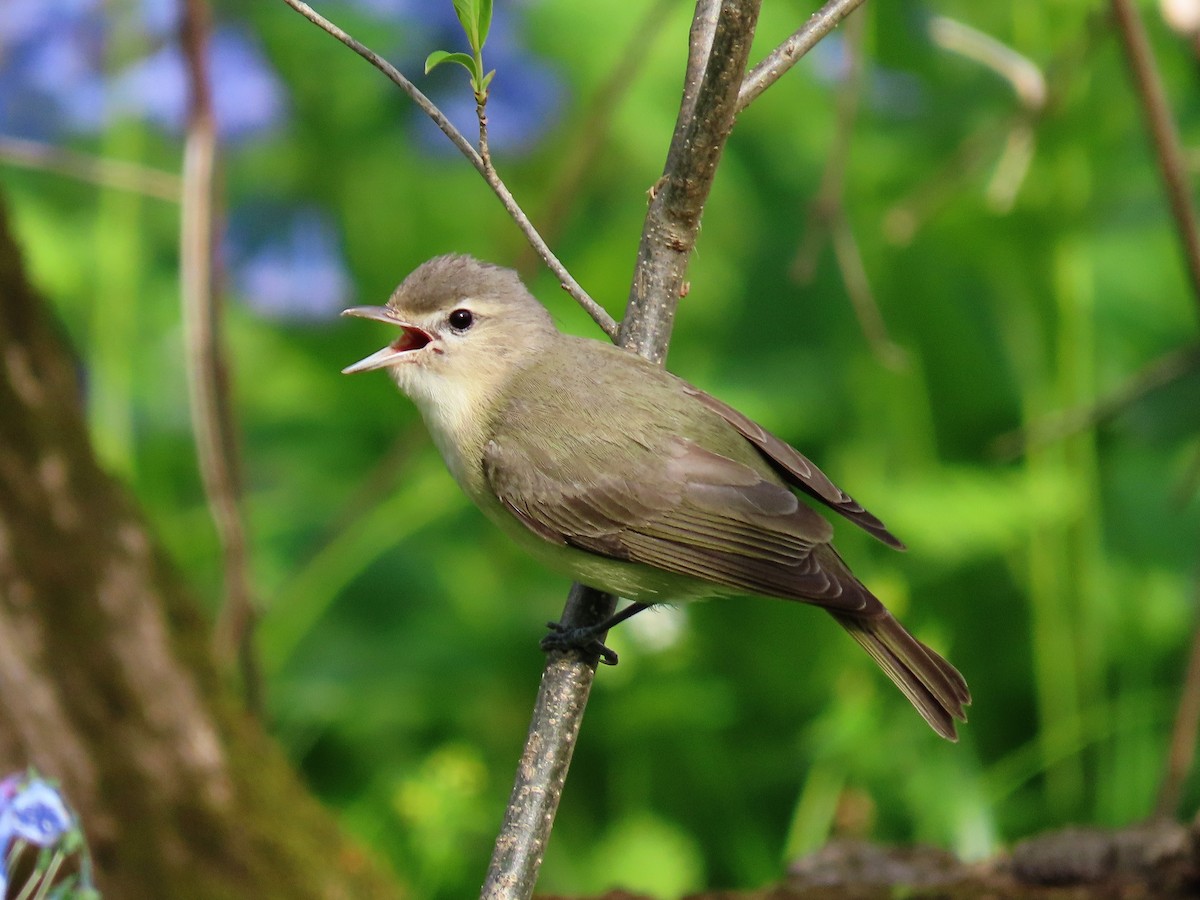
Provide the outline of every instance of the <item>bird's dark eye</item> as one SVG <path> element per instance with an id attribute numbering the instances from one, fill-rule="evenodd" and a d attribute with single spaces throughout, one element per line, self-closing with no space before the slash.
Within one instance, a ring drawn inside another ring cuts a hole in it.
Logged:
<path id="1" fill-rule="evenodd" d="M 451 312 L 449 316 L 449 323 L 452 328 L 457 331 L 464 331 L 470 328 L 473 323 L 474 318 L 472 313 L 469 309 L 460 308 Z"/>

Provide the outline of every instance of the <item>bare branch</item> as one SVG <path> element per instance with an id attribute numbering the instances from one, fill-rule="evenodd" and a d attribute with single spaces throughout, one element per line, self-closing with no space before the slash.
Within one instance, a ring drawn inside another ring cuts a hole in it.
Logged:
<path id="1" fill-rule="evenodd" d="M 1152 51 L 1139 14 L 1131 0 L 1111 0 L 1111 6 L 1128 62 L 1149 128 L 1171 211 L 1183 249 L 1194 299 L 1200 312 L 1200 234 L 1188 179 L 1186 164 L 1179 138 L 1156 67 Z"/>
<path id="2" fill-rule="evenodd" d="M 397 85 L 429 117 L 481 174 L 530 243 L 565 289 L 610 338 L 616 338 L 617 323 L 575 280 L 546 244 L 495 170 L 446 117 L 439 108 L 396 68 L 345 31 L 322 16 L 301 0 L 282 0 L 289 6 L 362 57 Z"/>
<path id="3" fill-rule="evenodd" d="M 213 184 L 216 155 L 216 129 L 204 55 L 210 17 L 204 0 L 187 0 L 181 31 L 191 97 L 185 149 L 181 215 L 181 295 L 189 405 L 200 472 L 223 556 L 225 593 L 215 638 L 220 656 L 239 659 L 249 708 L 261 711 L 261 689 L 252 638 L 256 615 L 252 597 L 246 529 L 241 515 L 241 490 L 237 444 L 219 325 L 218 300 L 213 282 L 214 239 Z"/>
<path id="4" fill-rule="evenodd" d="M 32 140 L 0 135 L 0 163 L 45 171 L 66 176 L 101 186 L 138 193 L 158 199 L 174 202 L 180 202 L 181 180 L 177 174 L 125 161 L 108 159 Z"/>
<path id="5" fill-rule="evenodd" d="M 831 225 L 834 251 L 852 307 L 868 345 L 880 363 L 893 371 L 907 371 L 910 365 L 908 353 L 891 338 L 875 297 L 853 229 L 844 209 Z"/>
<path id="6" fill-rule="evenodd" d="M 792 275 L 797 281 L 809 282 L 814 275 L 818 256 L 827 237 L 832 237 L 834 254 L 848 296 L 867 342 L 880 363 L 896 371 L 904 371 L 909 363 L 906 351 L 891 339 L 874 295 L 845 203 L 846 169 L 864 81 L 863 41 L 866 21 L 862 14 L 848 20 L 846 36 L 851 67 L 837 90 L 837 116 L 834 135 L 817 195 L 810 204 L 804 234 L 791 268 Z"/>
<path id="7" fill-rule="evenodd" d="M 685 272 L 723 147 L 733 125 L 737 95 L 758 16 L 759 0 L 700 0 L 693 22 L 681 110 L 663 174 L 654 191 L 645 223 L 632 292 L 618 343 L 660 363 L 665 354 Z M 525 749 L 482 894 L 486 900 L 522 900 L 532 895 L 594 677 L 597 660 L 578 651 L 549 655 Z M 575 584 L 566 604 L 560 624 L 568 628 L 599 625 L 613 614 L 617 598 Z"/>
<path id="8" fill-rule="evenodd" d="M 928 32 L 933 42 L 942 49 L 959 54 L 988 68 L 1009 82 L 1023 107 L 1031 111 L 1040 111 L 1045 105 L 1048 93 L 1045 77 L 1039 68 L 1031 60 L 989 35 L 956 20 L 943 16 L 935 16 L 929 21 Z"/>
<path id="9" fill-rule="evenodd" d="M 634 278 L 619 343 L 658 363 L 665 358 L 677 304 L 683 292 L 686 268 L 699 231 L 701 216 L 737 109 L 738 95 L 760 6 L 756 0 L 725 0 L 714 19 L 715 0 L 701 0 L 693 25 L 687 77 L 683 101 L 662 177 L 654 186 L 640 244 Z"/>
<path id="10" fill-rule="evenodd" d="M 830 0 L 823 7 L 811 16 L 807 22 L 774 50 L 747 75 L 739 93 L 736 112 L 742 111 L 785 73 L 822 39 L 827 35 L 850 13 L 864 2 L 864 0 Z"/>
<path id="11" fill-rule="evenodd" d="M 547 662 L 531 719 L 531 729 L 518 766 L 515 781 L 480 900 L 524 900 L 532 895 L 565 783 L 595 673 L 596 660 L 584 661 L 578 653 L 567 654 L 552 653 Z M 608 595 L 577 584 L 573 586 L 566 605 L 598 623 L 610 617 L 616 602 Z"/>

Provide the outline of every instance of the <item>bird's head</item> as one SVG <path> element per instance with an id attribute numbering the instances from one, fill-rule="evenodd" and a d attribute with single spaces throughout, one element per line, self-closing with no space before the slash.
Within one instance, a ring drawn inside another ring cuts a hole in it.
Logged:
<path id="1" fill-rule="evenodd" d="M 346 374 L 386 368 L 400 389 L 420 405 L 449 402 L 449 394 L 478 396 L 494 393 L 514 370 L 534 360 L 558 334 L 547 310 L 529 293 L 514 271 L 479 261 L 465 255 L 447 255 L 431 259 L 412 272 L 393 293 L 385 306 L 363 306 L 344 310 L 342 314 L 385 322 L 400 329 L 400 335 L 385 347 L 342 370 Z"/>

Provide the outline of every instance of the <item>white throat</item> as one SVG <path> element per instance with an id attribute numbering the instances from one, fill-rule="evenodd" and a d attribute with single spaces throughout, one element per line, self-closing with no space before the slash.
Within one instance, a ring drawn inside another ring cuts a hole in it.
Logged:
<path id="1" fill-rule="evenodd" d="M 444 372 L 434 372 L 414 361 L 414 364 L 404 364 L 393 367 L 391 373 L 397 385 L 416 405 L 434 442 L 455 479 L 469 493 L 478 474 L 483 441 L 482 429 L 485 423 L 484 412 L 491 407 L 493 385 L 486 379 L 463 379 Z"/>

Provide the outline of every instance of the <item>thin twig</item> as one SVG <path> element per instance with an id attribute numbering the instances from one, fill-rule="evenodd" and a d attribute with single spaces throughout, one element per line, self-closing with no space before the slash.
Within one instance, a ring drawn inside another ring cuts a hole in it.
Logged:
<path id="1" fill-rule="evenodd" d="M 668 14 L 676 8 L 678 0 L 656 0 L 636 24 L 628 41 L 611 73 L 592 98 L 577 127 L 573 128 L 570 147 L 564 151 L 555 174 L 550 177 L 550 186 L 545 192 L 542 209 L 536 216 L 542 234 L 547 240 L 554 241 L 562 230 L 573 201 L 585 176 L 593 171 L 596 160 L 605 149 L 614 114 L 648 58 L 651 43 L 658 37 Z M 531 255 L 523 253 L 515 268 L 522 272 L 534 263 Z"/>
<path id="2" fill-rule="evenodd" d="M 848 296 L 866 341 L 881 364 L 898 372 L 908 367 L 908 354 L 890 336 L 876 300 L 845 203 L 846 173 L 864 80 L 865 67 L 863 49 L 866 19 L 862 14 L 847 18 L 846 43 L 851 67 L 840 84 L 836 95 L 837 113 L 835 131 L 818 191 L 810 205 L 804 234 L 791 269 L 796 280 L 809 281 L 813 277 L 818 256 L 827 237 L 831 237 L 835 258 Z"/>
<path id="3" fill-rule="evenodd" d="M 846 290 L 860 327 L 869 347 L 881 365 L 898 372 L 908 371 L 910 363 L 909 356 L 905 349 L 891 338 L 875 297 L 856 237 L 848 217 L 843 211 L 832 224 L 833 249 Z"/>
<path id="4" fill-rule="evenodd" d="M 105 187 L 128 191 L 172 202 L 180 202 L 181 180 L 175 173 L 155 169 L 135 163 L 104 158 L 37 141 L 0 135 L 0 163 L 49 172 Z"/>
<path id="5" fill-rule="evenodd" d="M 614 319 L 580 286 L 557 258 L 532 224 L 494 168 L 488 165 L 481 155 L 436 106 L 396 68 L 339 27 L 323 17 L 301 0 L 282 0 L 289 6 L 362 57 L 397 85 L 429 117 L 481 174 L 527 239 L 573 299 L 585 310 L 609 337 L 615 339 L 618 327 Z"/>
<path id="6" fill-rule="evenodd" d="M 1178 134 L 1156 66 L 1153 54 L 1140 16 L 1131 0 L 1111 0 L 1111 7 L 1150 132 L 1171 211 L 1183 249 L 1194 299 L 1200 313 L 1200 232 L 1197 228 L 1197 217 L 1190 189 L 1187 169 Z"/>
<path id="7" fill-rule="evenodd" d="M 741 112 L 784 74 L 848 15 L 866 0 L 829 0 L 822 8 L 812 15 L 806 23 L 775 49 L 746 76 L 739 93 L 736 111 Z"/>
<path id="8" fill-rule="evenodd" d="M 687 264 L 724 144 L 733 125 L 737 96 L 758 16 L 759 0 L 700 0 L 693 22 L 681 110 L 663 174 L 654 191 L 644 227 L 637 268 L 619 343 L 659 362 L 665 355 Z M 550 654 L 514 787 L 483 890 L 484 900 L 522 900 L 532 895 L 595 673 L 596 660 L 577 651 L 566 654 Z M 615 610 L 616 598 L 575 584 L 560 620 L 565 627 L 594 626 L 604 622 Z"/>
<path id="9" fill-rule="evenodd" d="M 865 34 L 865 18 L 861 15 L 848 19 L 845 38 L 851 68 L 840 81 L 836 95 L 836 118 L 834 131 L 818 190 L 810 203 L 802 238 L 791 266 L 791 276 L 798 281 L 806 284 L 814 277 L 818 260 L 836 219 L 844 215 L 844 199 L 846 175 L 853 135 L 864 82 L 863 38 Z"/>
<path id="10" fill-rule="evenodd" d="M 1023 112 L 1014 119 L 1004 142 L 1001 154 L 985 192 L 989 206 L 998 213 L 1010 212 L 1032 160 L 1036 142 L 1034 124 L 1045 108 L 1049 97 L 1048 85 L 1044 73 L 1032 60 L 991 36 L 959 21 L 943 16 L 933 16 L 928 23 L 928 32 L 933 43 L 941 48 L 982 65 L 1009 82 Z"/>
<path id="11" fill-rule="evenodd" d="M 1112 0 L 1112 12 L 1148 125 L 1164 187 L 1192 285 L 1192 298 L 1200 312 L 1200 233 L 1196 227 L 1196 211 L 1180 141 L 1145 29 L 1138 12 L 1130 0 Z M 1200 715 L 1200 628 L 1199 624 L 1192 637 L 1192 648 L 1178 708 L 1156 810 L 1159 815 L 1175 814 L 1183 784 L 1195 763 L 1195 734 Z"/>
<path id="12" fill-rule="evenodd" d="M 1046 80 L 1040 68 L 1028 58 L 991 36 L 960 21 L 943 16 L 935 16 L 929 21 L 928 30 L 931 40 L 939 47 L 974 61 L 998 74 L 1010 84 L 1022 106 L 1034 113 L 1044 108 L 1048 94 Z"/>
<path id="13" fill-rule="evenodd" d="M 1178 134 L 1157 69 L 1152 51 L 1139 14 L 1130 0 L 1112 0 L 1111 7 L 1149 129 L 1168 201 L 1183 250 L 1194 300 L 1200 312 L 1200 234 L 1185 161 Z M 1200 715 L 1200 628 L 1197 628 L 1174 727 L 1173 736 L 1157 804 L 1158 813 L 1171 813 L 1176 809 L 1182 784 L 1195 763 L 1195 734 Z"/>
<path id="14" fill-rule="evenodd" d="M 181 295 L 189 405 L 200 472 L 223 556 L 225 592 L 215 636 L 219 655 L 239 660 L 249 709 L 260 713 L 262 706 L 261 686 L 252 637 L 257 614 L 252 597 L 247 536 L 241 513 L 241 491 L 237 442 L 229 392 L 229 380 L 220 334 L 218 300 L 213 281 L 214 239 L 213 185 L 216 155 L 216 131 L 205 56 L 210 14 L 204 0 L 186 0 L 181 35 L 191 95 L 185 148 L 181 218 Z"/>
<path id="15" fill-rule="evenodd" d="M 907 196 L 893 204 L 884 214 L 882 230 L 885 238 L 891 243 L 902 246 L 911 243 L 918 231 L 955 197 L 961 183 L 981 170 L 988 161 L 994 157 L 994 147 L 1006 137 L 1024 116 L 1023 112 L 1018 117 L 1009 117 L 1002 121 L 982 125 L 979 130 L 967 136 L 949 157 L 920 183 L 913 188 Z"/>

